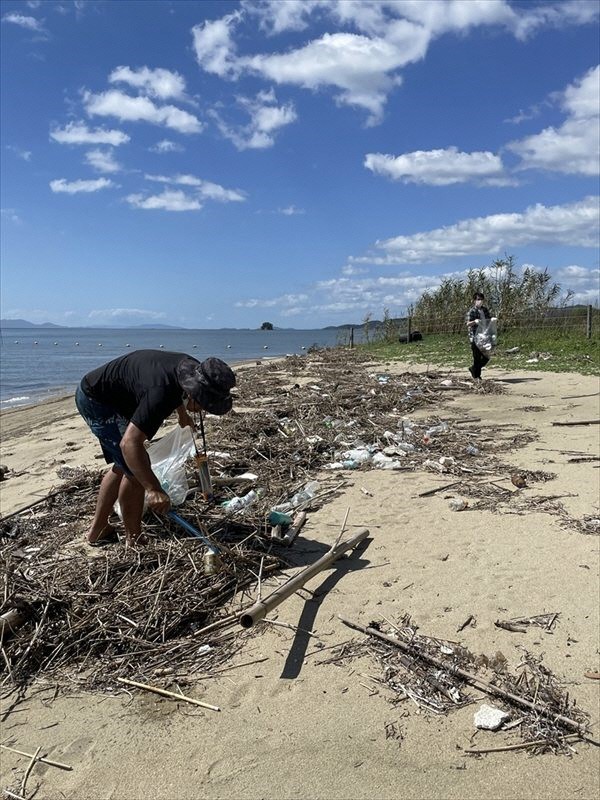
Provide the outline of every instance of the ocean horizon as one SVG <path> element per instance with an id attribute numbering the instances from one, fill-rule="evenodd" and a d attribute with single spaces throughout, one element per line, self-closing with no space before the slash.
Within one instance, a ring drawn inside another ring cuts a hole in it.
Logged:
<path id="1" fill-rule="evenodd" d="M 200 360 L 212 356 L 220 358 L 233 366 L 244 362 L 304 353 L 312 347 L 332 347 L 349 343 L 349 329 L 285 329 L 263 330 L 241 329 L 129 328 L 91 328 L 45 327 L 3 328 L 0 332 L 0 410 L 39 404 L 50 399 L 73 393 L 83 375 L 106 362 L 136 349 L 159 349 L 187 353 Z M 361 330 L 357 328 L 354 333 L 356 342 L 360 341 Z"/>

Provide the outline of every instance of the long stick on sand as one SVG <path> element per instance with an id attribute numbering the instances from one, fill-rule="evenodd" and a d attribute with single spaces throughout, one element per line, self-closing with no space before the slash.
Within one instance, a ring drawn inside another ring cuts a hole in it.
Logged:
<path id="1" fill-rule="evenodd" d="M 36 759 L 40 762 L 65 770 L 71 771 L 73 768 L 72 766 L 48 759 L 44 757 L 40 757 Z M 7 745 L 0 744 L 0 748 L 29 758 L 33 758 L 33 754 L 13 748 Z"/>
<path id="2" fill-rule="evenodd" d="M 215 706 L 195 699 L 187 696 L 142 683 L 119 677 L 117 680 L 122 683 L 149 691 L 160 695 L 194 704 L 214 711 L 221 711 L 220 707 Z"/>
<path id="3" fill-rule="evenodd" d="M 569 729 L 574 731 L 591 744 L 600 746 L 600 742 L 592 738 L 587 734 L 583 725 L 567 717 L 553 712 L 544 706 L 533 702 L 495 686 L 451 664 L 442 660 L 421 652 L 416 653 L 410 646 L 371 627 L 366 627 L 348 620 L 338 614 L 339 619 L 349 627 L 387 642 L 413 657 L 416 655 L 423 660 L 444 671 L 458 676 L 474 687 L 488 694 L 499 696 L 522 707 L 532 710 L 554 720 Z"/>
<path id="4" fill-rule="evenodd" d="M 302 570 L 273 592 L 267 597 L 256 603 L 241 614 L 239 620 L 242 627 L 249 628 L 262 619 L 274 608 L 297 591 L 311 578 L 330 565 L 343 553 L 355 547 L 369 535 L 369 530 L 361 527 L 351 538 L 334 546 L 323 556 L 315 562 Z"/>

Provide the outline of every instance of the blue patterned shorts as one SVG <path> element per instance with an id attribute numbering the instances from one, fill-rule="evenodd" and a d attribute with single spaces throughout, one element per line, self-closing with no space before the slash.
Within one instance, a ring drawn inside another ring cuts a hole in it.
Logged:
<path id="1" fill-rule="evenodd" d="M 80 385 L 76 390 L 75 401 L 79 412 L 89 427 L 91 431 L 99 440 L 106 462 L 114 465 L 127 474 L 132 474 L 126 463 L 120 447 L 120 442 L 129 423 L 127 419 L 117 414 L 114 409 L 86 395 Z"/>

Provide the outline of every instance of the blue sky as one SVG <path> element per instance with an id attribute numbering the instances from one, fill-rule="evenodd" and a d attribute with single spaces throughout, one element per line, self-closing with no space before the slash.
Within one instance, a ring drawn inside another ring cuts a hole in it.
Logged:
<path id="1" fill-rule="evenodd" d="M 510 2 L 506 0 L 292 0 L 225 2 L 100 2 L 2 1 L 2 64 L 2 316 L 75 325 L 171 324 L 202 328 L 257 327 L 265 320 L 282 327 L 310 328 L 382 317 L 384 307 L 395 317 L 444 275 L 458 275 L 512 253 L 519 264 L 545 268 L 582 303 L 598 301 L 599 2 L 582 0 Z"/>

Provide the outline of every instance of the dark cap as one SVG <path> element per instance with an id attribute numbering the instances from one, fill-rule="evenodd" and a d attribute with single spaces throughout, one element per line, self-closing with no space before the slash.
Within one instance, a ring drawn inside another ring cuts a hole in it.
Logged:
<path id="1" fill-rule="evenodd" d="M 211 357 L 200 363 L 194 359 L 187 357 L 178 366 L 178 379 L 181 386 L 188 396 L 201 406 L 207 412 L 217 415 L 223 415 L 231 410 L 233 401 L 230 391 L 236 384 L 235 374 L 227 364 L 218 358 Z"/>

